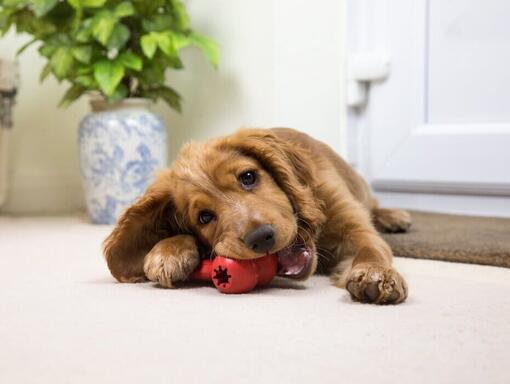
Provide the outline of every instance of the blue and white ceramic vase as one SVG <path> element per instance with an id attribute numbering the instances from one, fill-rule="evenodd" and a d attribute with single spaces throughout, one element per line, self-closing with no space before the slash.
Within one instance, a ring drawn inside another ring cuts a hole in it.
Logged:
<path id="1" fill-rule="evenodd" d="M 113 224 L 124 210 L 136 200 L 143 193 L 155 176 L 156 171 L 167 165 L 167 137 L 164 124 L 160 117 L 149 110 L 150 100 L 132 98 L 113 105 L 97 99 L 91 100 L 92 112 L 81 121 L 79 131 L 79 146 L 81 173 L 88 213 L 92 222 L 98 224 Z"/>

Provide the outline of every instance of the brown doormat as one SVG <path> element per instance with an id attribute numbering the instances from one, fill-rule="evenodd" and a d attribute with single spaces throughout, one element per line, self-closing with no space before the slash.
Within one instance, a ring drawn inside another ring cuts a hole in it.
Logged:
<path id="1" fill-rule="evenodd" d="M 413 223 L 408 233 L 387 234 L 383 235 L 390 245 L 397 256 L 424 259 L 433 259 L 446 261 L 481 264 L 503 267 L 510 267 L 510 219 L 486 217 L 479 217 L 411 211 Z"/>

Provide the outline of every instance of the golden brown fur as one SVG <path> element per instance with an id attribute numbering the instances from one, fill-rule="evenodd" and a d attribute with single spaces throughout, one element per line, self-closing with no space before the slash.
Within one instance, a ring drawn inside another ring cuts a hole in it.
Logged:
<path id="1" fill-rule="evenodd" d="M 405 211 L 379 208 L 362 178 L 346 163 L 326 145 L 298 131 L 282 128 L 268 129 L 246 129 L 229 136 L 203 143 L 193 143 L 186 145 L 170 168 L 162 172 L 142 197 L 124 213 L 114 230 L 105 242 L 105 256 L 112 274 L 121 282 L 138 282 L 147 278 L 168 287 L 179 281 L 185 280 L 198 263 L 200 252 L 212 252 L 235 258 L 254 258 L 260 256 L 242 242 L 245 234 L 262 224 L 269 223 L 275 228 L 276 242 L 271 251 L 277 252 L 297 241 L 317 250 L 320 271 L 331 273 L 332 284 L 347 288 L 353 299 L 364 302 L 387 303 L 399 303 L 407 298 L 407 287 L 403 278 L 391 267 L 392 253 L 389 247 L 378 234 L 376 228 L 382 231 L 404 231 L 410 226 L 410 217 Z M 256 188 L 248 191 L 240 187 L 238 176 L 247 171 L 254 171 L 257 176 Z M 214 213 L 214 219 L 205 225 L 198 222 L 199 213 L 205 210 Z"/>

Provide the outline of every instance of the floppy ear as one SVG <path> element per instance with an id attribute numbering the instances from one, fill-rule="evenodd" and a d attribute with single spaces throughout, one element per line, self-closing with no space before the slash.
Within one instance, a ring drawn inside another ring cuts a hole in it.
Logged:
<path id="1" fill-rule="evenodd" d="M 315 195 L 311 186 L 316 178 L 311 155 L 307 150 L 292 143 L 285 142 L 269 130 L 265 129 L 243 129 L 228 137 L 223 141 L 223 145 L 233 149 L 258 160 L 265 169 L 270 172 L 278 185 L 287 195 L 299 220 L 299 236 L 306 244 L 311 245 L 316 239 L 319 230 L 325 219 L 322 209 L 322 202 Z"/>
<path id="2" fill-rule="evenodd" d="M 138 282 L 146 280 L 143 269 L 144 257 L 159 240 L 175 235 L 177 226 L 173 212 L 173 205 L 170 191 L 163 187 L 161 182 L 155 182 L 121 217 L 113 231 L 104 242 L 104 254 L 109 268 L 113 276 L 120 282 Z"/>

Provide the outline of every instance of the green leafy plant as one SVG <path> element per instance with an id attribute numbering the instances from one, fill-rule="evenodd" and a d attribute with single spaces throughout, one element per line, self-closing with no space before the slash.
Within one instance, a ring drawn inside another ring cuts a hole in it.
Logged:
<path id="1" fill-rule="evenodd" d="M 0 0 L 0 32 L 2 36 L 14 27 L 16 32 L 30 34 L 33 38 L 20 49 L 18 54 L 34 43 L 40 43 L 39 52 L 48 60 L 41 74 L 41 81 L 52 73 L 59 81 L 68 81 L 71 85 L 59 103 L 65 107 L 87 92 L 100 92 L 110 103 L 130 97 L 141 97 L 155 100 L 162 99 L 173 108 L 180 111 L 181 99 L 177 92 L 165 84 L 165 73 L 167 69 L 182 69 L 183 65 L 179 56 L 180 49 L 190 46 L 198 47 L 216 68 L 219 58 L 218 47 L 214 41 L 193 31 L 184 4 L 178 0 Z"/>

